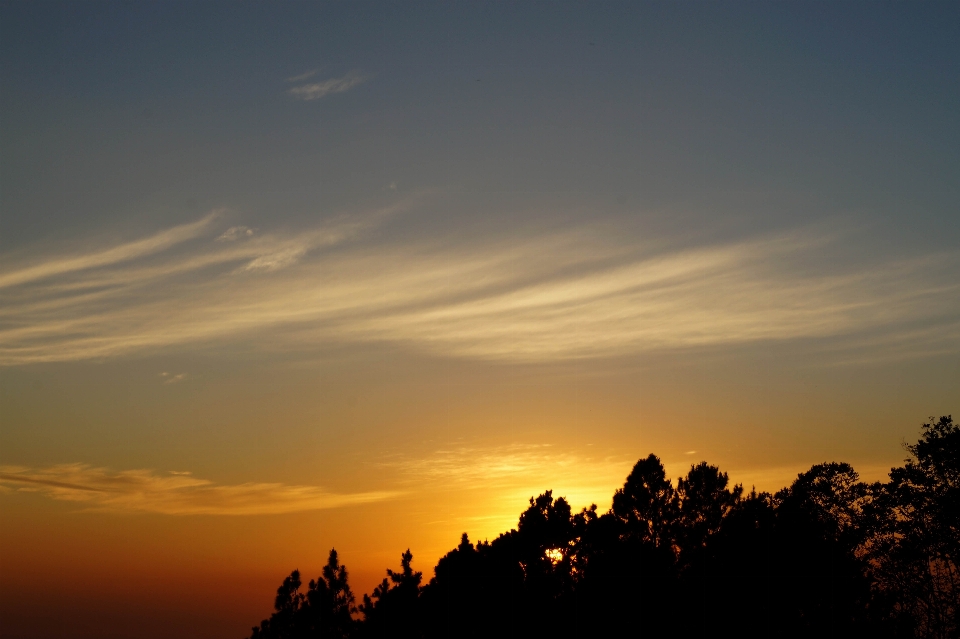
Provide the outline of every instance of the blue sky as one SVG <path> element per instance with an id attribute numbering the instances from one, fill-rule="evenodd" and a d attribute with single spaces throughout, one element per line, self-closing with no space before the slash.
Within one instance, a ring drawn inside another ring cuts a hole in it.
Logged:
<path id="1" fill-rule="evenodd" d="M 162 226 L 176 216 L 181 222 L 209 207 L 226 205 L 294 225 L 371 198 L 391 182 L 405 190 L 437 189 L 469 194 L 470 204 L 494 197 L 559 194 L 582 199 L 593 215 L 666 215 L 730 230 L 734 221 L 764 229 L 847 215 L 911 243 L 956 241 L 951 204 L 957 154 L 956 7 L 931 3 L 918 8 L 894 4 L 605 4 L 603 8 L 555 3 L 498 6 L 422 4 L 416 12 L 379 4 L 169 5 L 7 5 L 4 23 L 4 202 L 5 247 L 106 225 Z M 315 82 L 354 74 L 365 79 L 349 91 L 314 101 L 297 101 L 285 79 L 313 71 Z"/>

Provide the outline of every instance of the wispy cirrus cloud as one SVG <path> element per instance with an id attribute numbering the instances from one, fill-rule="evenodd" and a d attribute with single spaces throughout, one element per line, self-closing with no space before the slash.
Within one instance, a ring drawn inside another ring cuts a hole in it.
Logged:
<path id="1" fill-rule="evenodd" d="M 636 460 L 620 452 L 615 455 L 598 454 L 592 455 L 564 449 L 548 444 L 515 443 L 501 446 L 456 445 L 439 449 L 421 457 L 398 457 L 382 460 L 379 465 L 399 471 L 401 485 L 408 483 L 422 489 L 462 490 L 477 489 L 496 496 L 511 517 L 517 515 L 512 510 L 516 505 L 547 490 L 554 490 L 555 497 L 564 496 L 575 507 L 589 506 L 592 502 L 608 508 L 614 490 L 620 487 Z"/>
<path id="2" fill-rule="evenodd" d="M 229 228 L 217 237 L 215 241 L 224 242 L 232 242 L 244 238 L 253 237 L 255 230 L 245 226 L 234 226 Z"/>
<path id="3" fill-rule="evenodd" d="M 299 82 L 310 78 L 316 75 L 319 71 L 319 69 L 312 69 L 300 74 L 292 76 L 286 78 L 286 82 Z"/>
<path id="4" fill-rule="evenodd" d="M 187 472 L 160 473 L 150 470 L 134 470 L 114 471 L 77 463 L 38 468 L 15 466 L 0 466 L 0 485 L 6 490 L 39 493 L 54 500 L 75 502 L 85 510 L 105 512 L 135 512 L 171 515 L 268 515 L 334 508 L 380 501 L 394 497 L 400 493 L 387 491 L 342 494 L 330 492 L 316 486 L 255 482 L 227 485 L 198 478 Z"/>
<path id="5" fill-rule="evenodd" d="M 614 227 L 569 228 L 539 235 L 490 235 L 450 242 L 435 238 L 401 242 L 366 242 L 365 235 L 408 203 L 367 214 L 345 217 L 294 234 L 248 233 L 246 227 L 215 228 L 210 217 L 147 238 L 70 257 L 53 256 L 23 265 L 8 259 L 0 285 L 0 365 L 115 357 L 197 344 L 244 340 L 256 333 L 258 348 L 306 350 L 327 343 L 390 342 L 445 356 L 512 362 L 541 362 L 622 356 L 657 350 L 732 345 L 762 341 L 820 339 L 824 349 L 867 348 L 873 358 L 960 351 L 960 284 L 953 275 L 960 266 L 956 253 L 820 268 L 842 245 L 837 236 L 792 232 L 729 243 L 669 249 L 643 246 Z M 852 356 L 837 352 L 838 361 Z"/>
<path id="6" fill-rule="evenodd" d="M 219 234 L 210 224 L 221 212 L 207 215 L 197 222 L 169 229 L 140 240 L 65 257 L 58 254 L 21 264 L 13 258 L 0 263 L 0 326 L 0 364 L 100 358 L 206 340 L 288 322 L 293 316 L 270 303 L 255 312 L 264 282 L 240 275 L 273 274 L 293 266 L 314 251 L 338 245 L 375 226 L 401 208 L 402 204 L 347 218 L 338 218 L 301 233 L 248 235 L 246 227 L 232 227 Z M 239 292 L 244 299 L 239 307 L 233 306 Z M 49 349 L 66 348 L 59 356 Z M 206 310 L 190 319 L 202 306 Z"/>
<path id="7" fill-rule="evenodd" d="M 99 251 L 70 257 L 44 260 L 37 263 L 14 267 L 10 272 L 0 273 L 0 288 L 5 288 L 59 275 L 78 272 L 93 268 L 110 266 L 148 256 L 168 249 L 178 244 L 200 236 L 222 212 L 214 211 L 194 222 L 173 227 L 143 239 L 122 244 Z"/>
<path id="8" fill-rule="evenodd" d="M 287 93 L 298 99 L 309 101 L 320 99 L 328 95 L 345 92 L 365 82 L 368 78 L 356 71 L 352 71 L 339 78 L 330 78 L 325 80 L 303 84 L 288 89 Z M 298 81 L 312 77 L 313 73 L 288 79 L 288 81 Z"/>
<path id="9" fill-rule="evenodd" d="M 272 271 L 281 269 L 294 264 L 302 258 L 310 248 L 309 244 L 297 245 L 282 248 L 274 252 L 263 255 L 252 260 L 242 268 L 246 271 Z"/>

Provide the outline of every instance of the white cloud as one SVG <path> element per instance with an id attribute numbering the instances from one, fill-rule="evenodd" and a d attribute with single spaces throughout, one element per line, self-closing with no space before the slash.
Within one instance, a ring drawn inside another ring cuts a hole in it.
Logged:
<path id="1" fill-rule="evenodd" d="M 289 94 L 299 99 L 306 101 L 310 101 L 319 99 L 331 94 L 342 93 L 364 82 L 367 78 L 354 71 L 352 71 L 341 78 L 332 78 L 318 82 L 305 84 L 288 89 Z"/>
<path id="2" fill-rule="evenodd" d="M 379 501 L 396 496 L 396 492 L 372 492 L 345 494 L 332 493 L 315 486 L 254 482 L 226 485 L 194 477 L 188 472 L 172 472 L 164 474 L 149 470 L 112 471 L 78 463 L 39 468 L 0 466 L 0 486 L 8 491 L 35 492 L 55 500 L 75 502 L 86 510 L 116 512 L 136 512 L 172 515 L 267 515 L 333 508 Z"/>
<path id="3" fill-rule="evenodd" d="M 164 379 L 163 384 L 173 384 L 181 381 L 187 377 L 186 373 L 172 374 L 168 372 L 161 372 L 158 376 Z"/>
<path id="4" fill-rule="evenodd" d="M 245 226 L 235 226 L 229 228 L 217 237 L 215 241 L 222 242 L 235 241 L 244 238 L 252 237 L 254 234 L 254 230 Z"/>

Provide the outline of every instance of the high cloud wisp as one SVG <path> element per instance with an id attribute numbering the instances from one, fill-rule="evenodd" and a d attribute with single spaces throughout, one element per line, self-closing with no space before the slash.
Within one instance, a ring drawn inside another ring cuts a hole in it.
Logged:
<path id="1" fill-rule="evenodd" d="M 357 86 L 365 81 L 366 77 L 352 70 L 351 72 L 340 78 L 331 78 L 326 80 L 299 85 L 288 90 L 289 95 L 305 101 L 313 101 L 332 94 L 343 93 Z M 288 81 L 297 81 L 308 78 L 314 73 L 310 73 L 288 79 Z"/>
<path id="2" fill-rule="evenodd" d="M 352 217 L 286 236 L 239 227 L 217 228 L 210 217 L 140 240 L 67 258 L 57 257 L 22 265 L 8 260 L 0 284 L 0 365 L 115 357 L 239 339 L 255 348 L 304 351 L 324 344 L 389 342 L 444 356 L 515 362 L 536 362 L 620 356 L 654 350 L 730 345 L 767 340 L 842 338 L 845 344 L 884 344 L 883 353 L 956 351 L 959 343 L 957 255 L 945 254 L 826 269 L 816 266 L 831 240 L 795 233 L 725 244 L 654 250 L 633 244 L 614 229 L 573 229 L 534 236 L 486 236 L 456 243 L 440 239 L 394 242 L 367 233 L 388 217 L 384 212 Z"/>
<path id="3" fill-rule="evenodd" d="M 265 515 L 324 509 L 380 501 L 398 494 L 389 492 L 371 492 L 347 494 L 330 493 L 318 487 L 275 483 L 251 483 L 224 485 L 195 477 L 188 473 L 171 473 L 163 474 L 148 470 L 129 470 L 115 472 L 82 464 L 66 464 L 37 469 L 11 466 L 0 466 L 0 486 L 5 490 L 39 493 L 55 500 L 74 502 L 85 510 L 152 513 L 171 515 Z"/>

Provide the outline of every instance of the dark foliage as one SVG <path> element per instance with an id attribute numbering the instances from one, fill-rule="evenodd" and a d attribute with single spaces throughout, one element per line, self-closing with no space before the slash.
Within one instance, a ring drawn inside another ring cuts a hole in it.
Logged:
<path id="1" fill-rule="evenodd" d="M 903 466 L 891 470 L 889 484 L 866 485 L 848 463 L 817 464 L 775 495 L 730 486 L 727 474 L 703 461 L 672 485 L 656 455 L 639 460 L 613 498 L 612 510 L 600 514 L 594 505 L 575 514 L 566 500 L 548 491 L 530 501 L 516 528 L 489 542 L 472 543 L 465 532 L 458 546 L 440 559 L 428 584 L 412 569 L 409 549 L 401 555 L 401 570 L 392 571 L 357 608 L 335 550 L 321 576 L 302 594 L 299 572 L 294 571 L 278 589 L 274 614 L 253 631 L 253 639 L 315 637 L 422 638 L 722 636 L 755 637 L 904 637 L 957 638 L 957 606 L 960 595 L 960 428 L 947 416 L 923 425 L 923 434 Z"/>
<path id="2" fill-rule="evenodd" d="M 355 611 L 354 598 L 349 586 L 346 568 L 340 564 L 336 550 L 332 549 L 321 577 L 310 581 L 306 594 L 300 592 L 301 583 L 299 571 L 295 570 L 283 582 L 278 590 L 274 605 L 275 611 L 268 620 L 253 628 L 252 639 L 297 639 L 306 638 L 341 639 L 353 636 L 357 625 L 352 616 Z"/>
<path id="3" fill-rule="evenodd" d="M 863 553 L 872 567 L 877 598 L 888 601 L 888 625 L 909 630 L 919 636 L 941 639 L 960 636 L 958 613 L 960 606 L 960 573 L 957 566 L 960 553 L 960 426 L 954 423 L 950 415 L 923 425 L 923 433 L 918 444 L 905 446 L 911 455 L 904 466 L 891 470 L 889 483 L 871 486 L 872 502 L 866 510 L 866 524 L 869 534 Z"/>
<path id="4" fill-rule="evenodd" d="M 386 570 L 388 575 L 374 590 L 372 596 L 365 595 L 359 609 L 363 616 L 363 622 L 358 633 L 359 637 L 381 637 L 410 638 L 422 636 L 419 598 L 422 573 L 413 571 L 411 567 L 413 555 L 408 548 L 401 556 L 401 571 Z"/>

